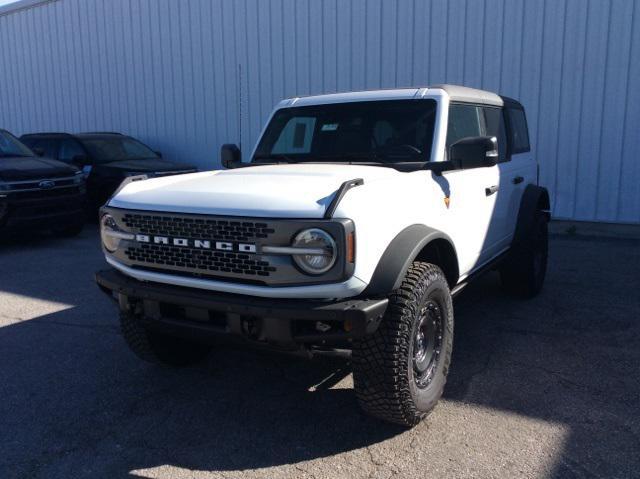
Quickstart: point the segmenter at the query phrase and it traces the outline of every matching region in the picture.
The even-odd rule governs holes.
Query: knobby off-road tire
[[[542,289],[546,273],[548,257],[548,216],[542,211],[538,210],[533,219],[529,234],[520,244],[515,246],[500,269],[501,282],[504,290],[510,294],[524,298],[531,298],[537,295]]]
[[[208,345],[177,337],[168,336],[145,328],[137,316],[130,313],[120,312],[120,321],[122,334],[128,346],[139,358],[152,363],[163,364],[176,367],[185,367],[201,361],[208,355],[212,348]]]
[[[423,262],[414,262],[407,272],[401,286],[390,295],[388,309],[377,331],[372,335],[356,342],[353,347],[352,359],[355,392],[360,405],[365,412],[383,420],[409,427],[414,426],[430,413],[442,395],[451,359],[454,320],[451,294],[444,274],[438,266]],[[422,352],[430,352],[431,359],[428,363],[418,361]]]

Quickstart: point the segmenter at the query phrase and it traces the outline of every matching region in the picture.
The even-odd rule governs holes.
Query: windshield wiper
[[[390,164],[381,160],[380,156],[374,152],[369,153],[341,154],[319,156],[309,161],[326,161],[333,162],[331,161],[343,162],[351,164],[367,164],[374,165],[387,166]]]
[[[286,155],[282,154],[273,154],[269,155],[260,155],[254,156],[252,162],[262,162],[262,160],[266,160],[266,162],[283,163],[294,163],[295,161],[294,159]]]

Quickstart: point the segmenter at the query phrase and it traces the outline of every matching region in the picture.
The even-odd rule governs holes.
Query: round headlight
[[[112,233],[120,231],[115,220],[110,214],[104,214],[101,219],[101,237],[104,248],[108,251],[112,253],[116,251],[120,243],[120,239],[117,234]]]
[[[296,235],[292,246],[296,248],[303,248],[310,251],[305,254],[294,254],[293,258],[297,265],[306,273],[315,275],[322,274],[330,270],[335,263],[337,256],[337,250],[335,241],[328,233],[320,229],[315,228],[302,231]]]

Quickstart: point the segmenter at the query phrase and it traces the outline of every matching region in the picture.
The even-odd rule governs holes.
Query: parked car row
[[[163,159],[162,155],[136,139],[119,133],[107,132],[86,133],[73,135],[66,133],[43,133],[25,134],[18,139],[6,130],[0,130],[0,235],[11,231],[32,230],[49,230],[61,235],[77,235],[81,230],[86,217],[95,217],[98,209],[108,200],[125,178],[142,174],[153,177],[196,172],[197,167]]]
[[[20,230],[29,228],[48,229],[62,235],[75,235],[81,231],[85,215],[85,197],[86,187],[82,173],[74,166],[50,159],[38,156],[9,132],[0,129],[0,234],[13,230]]]

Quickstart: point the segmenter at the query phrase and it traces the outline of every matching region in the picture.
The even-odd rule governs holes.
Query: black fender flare
[[[447,241],[455,253],[455,247],[450,237],[441,231],[421,224],[414,224],[403,229],[389,244],[380,259],[369,283],[361,295],[368,296],[386,295],[400,287],[403,279],[410,265],[427,245],[433,241],[439,239]]]
[[[550,213],[550,199],[549,194],[546,188],[536,185],[528,184],[522,196],[515,230],[512,242],[512,246],[519,245],[528,238],[531,232],[530,230],[533,223],[533,219],[537,211],[541,210],[546,213],[549,219]]]

